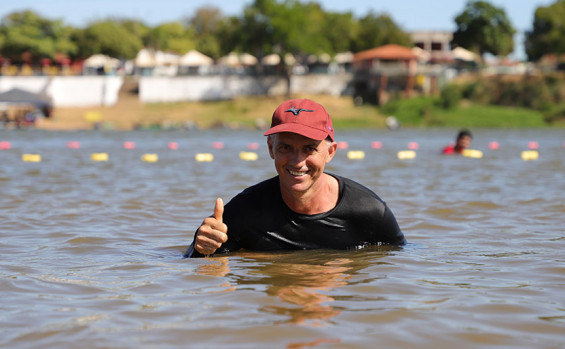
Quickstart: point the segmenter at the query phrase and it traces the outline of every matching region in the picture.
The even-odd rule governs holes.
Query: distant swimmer
[[[456,142],[445,147],[442,152],[447,155],[456,154],[462,154],[464,150],[470,146],[472,138],[472,135],[470,131],[464,129],[459,132],[456,139]]]
[[[352,180],[341,176],[324,172],[325,167],[333,158],[337,150],[331,118],[323,106],[309,99],[295,99],[281,103],[273,113],[271,128],[265,132],[269,153],[274,162],[278,175],[245,189],[224,206],[222,199],[216,199],[213,215],[205,219],[196,232],[192,243],[184,255],[186,257],[197,257],[240,250],[269,251],[315,249],[352,249],[379,244],[404,245],[406,241],[393,213],[382,199],[371,190]]]

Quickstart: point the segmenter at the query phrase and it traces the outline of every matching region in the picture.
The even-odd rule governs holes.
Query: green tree
[[[73,29],[65,24],[60,20],[50,20],[42,17],[32,11],[25,11],[21,12],[15,12],[4,17],[0,25],[0,47],[2,56],[11,60],[12,62],[19,63],[26,61],[29,63],[37,63],[43,58],[55,59],[57,55],[69,56],[74,54],[78,49],[76,45],[71,39]]]
[[[266,55],[274,53],[280,56],[281,60],[282,71],[287,78],[288,87],[290,87],[291,67],[285,59],[288,54],[292,54],[299,63],[309,54],[331,53],[334,46],[324,34],[326,14],[317,2],[309,2],[304,4],[299,1],[293,0],[278,1],[274,0],[256,0],[251,4],[245,7],[243,16],[239,18],[231,18],[224,23],[223,31],[224,37],[223,42],[231,41],[230,48],[254,54],[259,60]]]
[[[85,58],[94,54],[102,54],[121,59],[133,59],[143,47],[143,38],[148,35],[149,29],[141,23],[133,20],[120,20],[106,19],[108,20],[97,21],[90,24],[83,30],[80,30],[75,33],[75,37],[80,49],[79,56]]]
[[[323,23],[322,31],[328,42],[329,50],[330,55],[351,50],[351,44],[355,30],[356,22],[351,12],[341,13],[336,13],[328,12]]]
[[[514,43],[513,36],[516,31],[507,17],[504,10],[496,7],[485,1],[468,0],[464,11],[455,18],[457,29],[454,34],[453,39],[453,43],[458,46],[465,48],[484,56],[485,52],[498,56],[506,56],[514,50]]]
[[[263,14],[259,8],[251,6],[247,6],[244,10],[242,17],[232,16],[221,23],[219,30],[219,39],[222,50],[222,54],[227,54],[232,51],[245,52],[254,55],[260,62],[263,57],[272,52],[273,29],[268,18]]]
[[[188,21],[189,25],[194,31],[197,50],[209,56],[217,59],[222,55],[222,51],[219,38],[219,33],[221,28],[221,24],[224,20],[224,16],[219,8],[211,6],[203,6],[205,7],[198,8],[195,13]]]
[[[565,0],[558,0],[552,5],[545,7],[538,7],[535,12],[534,18],[533,29],[526,33],[525,46],[529,61],[537,60],[546,54],[561,54],[565,53]]]
[[[352,39],[352,50],[355,52],[366,50],[388,44],[396,44],[404,46],[412,46],[412,41],[409,35],[398,26],[396,24],[390,16],[385,14],[378,15],[373,12],[370,12],[359,20]]]
[[[159,25],[151,30],[148,36],[148,44],[145,46],[158,50],[176,52],[174,53],[183,54],[196,47],[194,31],[189,28],[185,28],[181,22],[172,22],[170,23],[164,23]]]
[[[272,37],[272,45],[271,52],[278,54],[281,58],[283,68],[282,70],[287,80],[287,95],[290,96],[290,89],[292,70],[289,62],[285,59],[287,55],[291,55],[299,62],[304,61],[305,57],[311,54],[318,55],[331,51],[331,45],[323,30],[324,26],[323,24],[326,18],[325,13],[319,4],[315,2],[311,2],[304,4],[298,1],[292,0],[287,0],[280,3],[273,0],[256,0],[254,5],[263,10],[263,14],[269,24],[268,28]]]

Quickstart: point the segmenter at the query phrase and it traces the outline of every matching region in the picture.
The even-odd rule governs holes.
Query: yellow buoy
[[[482,151],[478,150],[470,149],[464,149],[462,153],[462,154],[464,157],[477,158],[482,158],[483,156],[483,155]]]
[[[254,152],[249,152],[243,151],[239,153],[239,157],[241,160],[248,161],[256,161],[258,158],[258,154]]]
[[[23,154],[22,157],[22,161],[27,162],[41,162],[41,155],[39,154]]]
[[[349,159],[354,160],[360,160],[365,158],[365,153],[362,151],[348,151],[347,156]]]
[[[98,122],[102,120],[102,116],[100,112],[96,111],[87,111],[84,115],[84,119],[89,122]]]
[[[107,153],[92,153],[91,156],[91,160],[94,161],[98,161],[100,162],[104,161],[108,161],[109,157]]]
[[[213,154],[209,153],[199,153],[195,155],[195,158],[197,162],[212,162],[214,158]]]
[[[149,162],[153,163],[158,161],[158,155],[154,153],[148,153],[142,155],[141,160],[144,162]]]
[[[412,150],[406,150],[404,151],[399,151],[397,154],[398,159],[403,160],[414,159],[416,156],[416,152]]]
[[[539,154],[537,151],[533,150],[528,150],[530,151],[522,151],[521,156],[521,158],[525,161],[537,160],[539,156]]]

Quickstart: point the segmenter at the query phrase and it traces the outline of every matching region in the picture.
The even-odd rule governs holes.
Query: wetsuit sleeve
[[[406,244],[406,240],[399,226],[395,217],[392,212],[386,204],[382,220],[383,228],[383,235],[381,239],[383,243],[390,244],[398,245],[402,245]]]
[[[183,256],[183,258],[195,258],[204,257],[204,255],[203,255],[197,251],[196,251],[194,246],[197,233],[198,229],[194,234],[194,238],[191,244],[186,251]]]

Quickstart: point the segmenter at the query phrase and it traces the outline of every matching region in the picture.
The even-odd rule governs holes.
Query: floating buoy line
[[[395,152],[398,160],[413,160],[417,158],[417,151],[420,146],[418,142],[409,142],[406,149]],[[521,151],[520,156],[523,161],[534,161],[539,159],[539,143],[535,141],[528,141],[527,146],[528,150]],[[239,159],[243,161],[257,161],[260,155],[254,151],[260,148],[260,144],[256,142],[247,143],[246,150],[239,152]],[[347,150],[346,155],[348,160],[363,160],[367,157],[364,150]],[[90,154],[90,160],[94,162],[106,162],[110,160],[110,155],[106,152],[95,152]],[[461,155],[466,158],[481,159],[484,155],[483,151],[475,149],[465,149]],[[194,155],[195,162],[210,162],[214,161],[214,154],[209,152],[201,152]],[[24,153],[21,157],[23,162],[41,162],[42,158],[41,154],[33,153]],[[156,153],[146,153],[141,156],[141,162],[154,163],[159,162],[159,155]],[[7,141],[0,141],[0,151],[13,150],[11,142]],[[79,141],[67,141],[66,146],[70,149],[81,149],[81,145]],[[123,149],[130,150],[136,149],[136,143],[132,141],[126,141],[122,143]],[[384,148],[382,141],[371,141],[371,148],[377,151]],[[217,150],[221,150],[225,148],[224,143],[219,141],[211,142],[211,148]],[[180,150],[179,142],[171,141],[167,143],[168,150]],[[496,151],[500,149],[500,145],[497,141],[492,141],[488,143],[489,150]],[[344,150],[349,149],[349,144],[345,141],[339,141],[338,148]],[[565,141],[562,146],[565,148]]]

